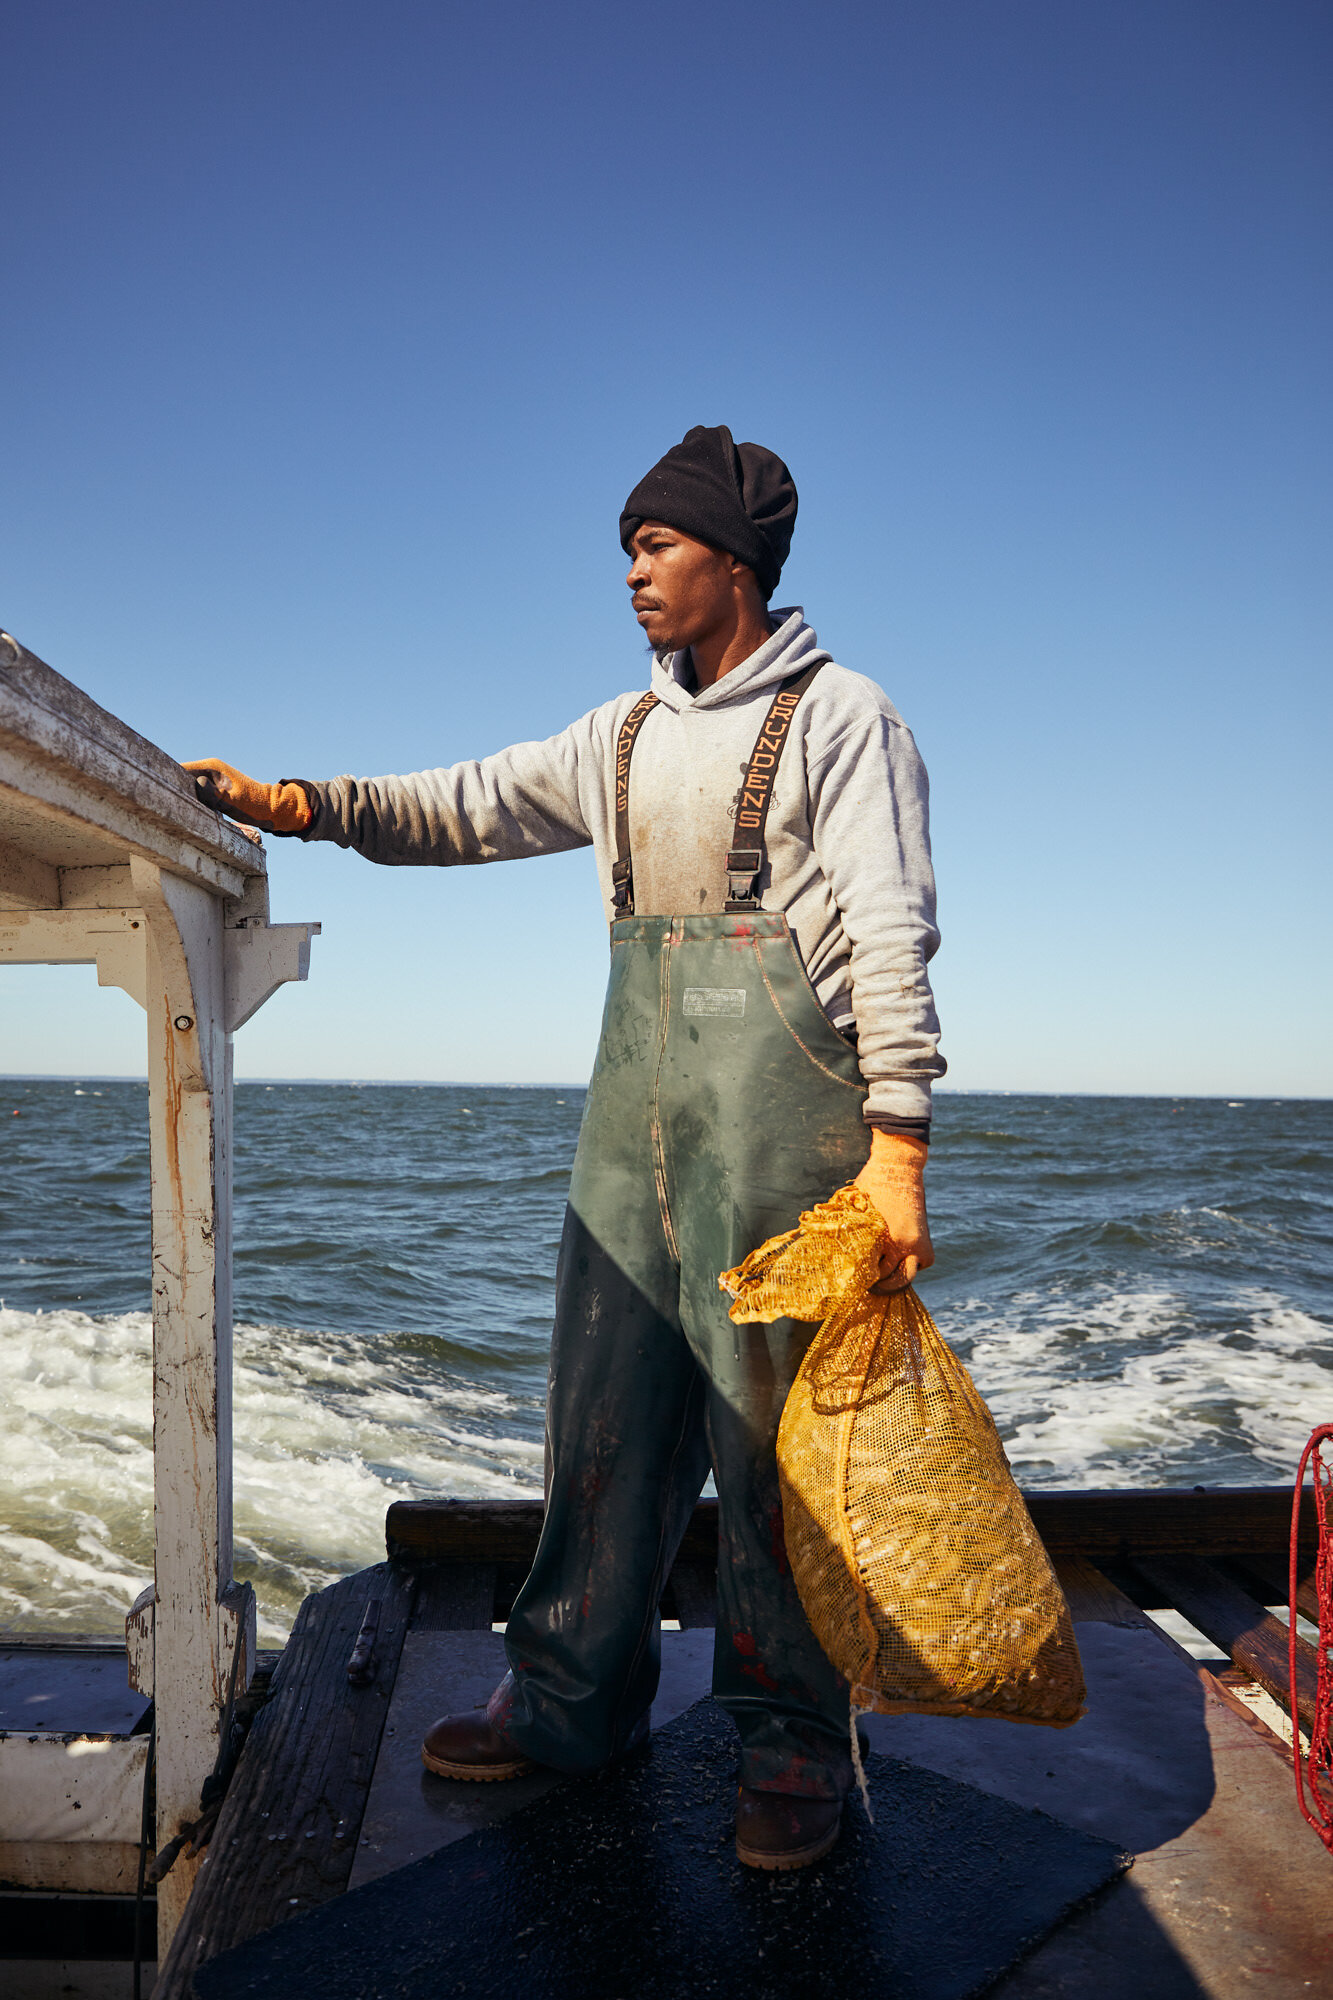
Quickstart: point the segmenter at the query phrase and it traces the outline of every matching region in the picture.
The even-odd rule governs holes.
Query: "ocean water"
[[[384,1510],[394,1497],[537,1495],[541,1487],[543,1394],[556,1248],[583,1097],[580,1090],[243,1083],[236,1088],[236,1573],[255,1582],[265,1644],[281,1641],[304,1594],[382,1554]],[[940,1094],[927,1188],[938,1260],[920,1292],[991,1403],[1020,1481],[1029,1486],[1244,1484],[1286,1481],[1315,1422],[1333,1420],[1333,1103]],[[151,1417],[146,1086],[125,1081],[0,1079],[0,1628],[114,1632],[151,1572]]]

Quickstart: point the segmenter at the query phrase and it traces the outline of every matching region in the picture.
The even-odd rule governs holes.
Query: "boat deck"
[[[1086,1996],[1305,1996],[1333,1985],[1333,1860],[1298,1818],[1286,1748],[1224,1679],[1277,1684],[1286,1628],[1270,1615],[1283,1494],[1029,1496],[1070,1600],[1088,1678],[1087,1717],[1067,1732],[931,1718],[866,1718],[875,1751],[966,1789],[977,1813],[999,1799],[1132,1854],[1133,1869],[1074,1912],[987,1987],[1007,2000]],[[559,1809],[595,1841],[600,1794],[543,1774],[495,1788],[448,1783],[423,1772],[419,1738],[439,1713],[483,1702],[504,1667],[501,1625],[534,1546],[539,1507],[419,1503],[390,1510],[388,1560],[307,1600],[248,1742],[181,1928],[156,1985],[157,2000],[229,1992],[206,1968],[221,1954],[340,1902],[358,1940],[383,1925],[375,1973],[344,1989],[318,1921],[228,1962],[235,1992],[291,1991],[305,1949],[322,1994],[508,1991],[504,1983],[414,1984],[400,1960],[413,1928],[412,1897],[429,1893],[426,1875],[406,1874],[453,1844],[488,1834],[563,1789],[576,1803]],[[652,1719],[666,1757],[672,1723],[708,1695],[715,1568],[715,1519],[701,1504],[664,1599],[663,1677]],[[1215,1673],[1168,1638],[1143,1608],[1173,1604],[1218,1647]],[[963,1887],[944,1865],[932,1878],[943,1952]],[[353,1686],[347,1668],[370,1609],[376,1635],[368,1680]],[[533,1998],[578,1989],[526,1969],[524,1990]],[[762,1989],[774,1998],[798,1990],[779,1966]],[[1301,1708],[1313,1686],[1314,1649],[1304,1647]],[[658,1963],[652,1991],[675,1991]],[[938,1989],[894,1982],[895,1996]]]

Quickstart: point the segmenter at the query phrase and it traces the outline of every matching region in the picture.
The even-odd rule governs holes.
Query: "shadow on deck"
[[[1073,1995],[1161,2000],[1320,1991],[1333,1968],[1333,1864],[1298,1819],[1280,1745],[1229,1690],[1166,1638],[1132,1599],[1080,1553],[1056,1555],[1088,1672],[1089,1715],[1068,1732],[929,1718],[870,1718],[877,1826],[852,1805],[843,1844],[806,1876],[758,1880],[736,1866],[727,1842],[734,1756],[727,1723],[708,1703],[715,1560],[706,1508],[695,1518],[664,1600],[663,1671],[650,1752],[599,1778],[568,1783],[545,1773],[497,1788],[451,1784],[422,1771],[419,1738],[438,1713],[483,1701],[503,1670],[502,1620],[536,1539],[531,1508],[391,1509],[389,1561],[307,1599],[242,1759],[182,1925],[156,1988],[157,2000],[315,1991],[338,1996],[689,1994],[788,1996],[851,1991],[935,2000],[985,1989],[1011,2000]],[[374,1660],[365,1686],[350,1685],[347,1667],[371,1599],[379,1604]],[[1135,1857],[1132,1875],[1117,1875],[1119,1849]]]

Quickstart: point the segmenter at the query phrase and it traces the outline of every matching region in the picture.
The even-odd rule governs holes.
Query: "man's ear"
[[[758,604],[766,609],[767,601],[759,584],[757,576],[752,567],[734,557],[730,558],[730,569],[733,581],[752,594]]]

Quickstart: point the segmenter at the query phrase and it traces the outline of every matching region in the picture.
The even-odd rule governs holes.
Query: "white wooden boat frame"
[[[182,767],[0,632],[0,963],[95,963],[99,984],[124,989],[146,1010],[151,1172],[155,1580],[126,1620],[130,1683],[155,1701],[157,1847],[199,1815],[201,1784],[213,1767],[233,1655],[244,1646],[238,1685],[248,1683],[255,1659],[253,1592],[232,1582],[231,1037],[283,982],[306,979],[314,923],[270,925],[263,844],[203,807]],[[38,1732],[0,1736],[0,1878],[35,1889],[106,1891],[134,1888],[148,1736],[67,1736]],[[158,1889],[159,1952],[166,1951],[199,1866],[182,1856]]]

